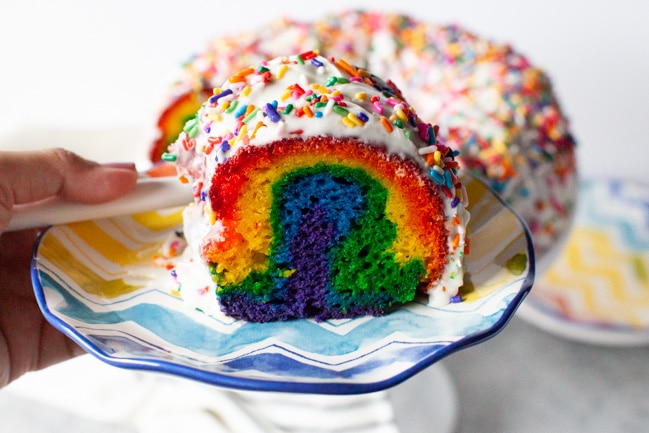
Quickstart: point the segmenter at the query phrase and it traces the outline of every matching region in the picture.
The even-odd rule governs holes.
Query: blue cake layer
[[[285,175],[272,187],[273,203],[270,215],[273,239],[267,272],[252,272],[239,284],[220,286],[219,295],[223,311],[230,316],[256,322],[312,317],[318,320],[359,316],[364,314],[381,315],[394,305],[413,300],[420,278],[426,274],[421,260],[414,259],[403,266],[398,265],[389,249],[396,236],[396,225],[386,217],[387,189],[360,169],[334,165],[319,164],[313,167],[299,169]]]

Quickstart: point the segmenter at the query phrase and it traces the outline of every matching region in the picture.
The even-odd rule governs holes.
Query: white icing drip
[[[464,283],[464,248],[466,240],[466,225],[469,221],[470,215],[463,205],[452,208],[447,200],[445,206],[445,213],[447,217],[446,227],[449,232],[447,244],[449,253],[447,263],[442,276],[437,284],[430,288],[428,292],[430,305],[439,307],[447,305],[458,293],[460,288]],[[451,222],[456,215],[460,217],[461,224],[455,225]],[[454,245],[455,235],[459,236],[458,244]],[[466,191],[464,195],[466,198]]]

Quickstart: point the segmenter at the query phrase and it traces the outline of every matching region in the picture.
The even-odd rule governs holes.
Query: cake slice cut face
[[[429,294],[431,304],[443,305],[453,299],[463,282],[463,260],[466,244],[466,195],[457,176],[457,152],[436,141],[435,127],[422,123],[395,86],[349,64],[313,54],[309,60],[300,55],[276,59],[231,77],[204,105],[165,156],[176,162],[181,180],[194,183],[196,201],[185,210],[185,234],[194,260],[204,265],[213,282],[206,296],[217,296],[222,312],[231,317],[259,322],[305,318],[321,320],[385,314],[394,307],[413,300],[418,292]]]

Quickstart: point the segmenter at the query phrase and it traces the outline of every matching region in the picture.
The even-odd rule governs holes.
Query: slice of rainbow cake
[[[271,60],[233,75],[207,99],[163,157],[176,163],[180,181],[193,183],[196,199],[184,212],[184,233],[189,245],[186,259],[200,266],[200,271],[182,274],[183,265],[175,269],[183,297],[196,290],[208,297],[217,297],[219,307],[227,316],[258,322],[299,318],[331,319],[384,314],[396,306],[413,300],[418,292],[429,294],[430,304],[443,305],[456,300],[458,289],[463,283],[463,257],[468,247],[466,193],[457,175],[457,152],[437,141],[435,126],[422,122],[394,84],[340,59],[326,58],[313,51]]]

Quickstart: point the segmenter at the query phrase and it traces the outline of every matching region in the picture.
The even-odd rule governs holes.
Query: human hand
[[[65,336],[53,328],[43,317],[36,302],[30,277],[30,264],[33,246],[38,235],[38,229],[7,233],[2,233],[9,223],[12,207],[17,204],[28,203],[56,196],[72,201],[91,204],[109,201],[126,193],[134,187],[137,179],[137,173],[133,164],[113,164],[101,165],[84,159],[73,153],[60,149],[30,152],[0,152],[0,387],[4,386],[28,371],[37,370],[83,353],[82,349]]]

